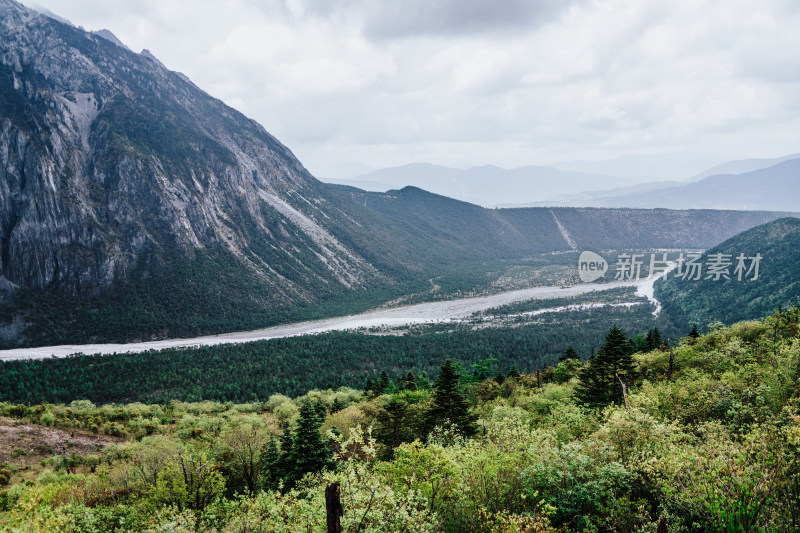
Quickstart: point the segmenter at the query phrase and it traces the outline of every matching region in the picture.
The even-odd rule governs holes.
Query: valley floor
[[[0,361],[27,359],[43,359],[53,357],[65,357],[76,353],[92,354],[133,353],[170,348],[185,348],[247,342],[327,332],[374,328],[399,327],[420,324],[466,320],[474,314],[504,305],[529,300],[556,300],[627,287],[635,287],[637,296],[647,298],[654,306],[657,314],[661,304],[654,298],[654,284],[658,277],[637,280],[617,281],[600,284],[585,284],[570,286],[546,286],[523,289],[482,296],[375,309],[363,313],[321,320],[295,323],[255,330],[181,339],[171,339],[121,344],[95,344],[50,346],[4,350],[0,351]],[[553,306],[552,308],[538,309],[537,314],[570,310],[564,306]]]

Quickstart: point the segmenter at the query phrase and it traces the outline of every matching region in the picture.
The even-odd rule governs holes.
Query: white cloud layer
[[[90,30],[108,28],[133,50],[148,49],[170,68],[186,73],[198,86],[258,121],[290,147],[314,174],[332,176],[344,161],[378,168],[422,160],[461,168],[488,163],[509,167],[574,159],[604,159],[630,153],[696,152],[725,158],[772,157],[800,150],[800,1],[784,0],[455,0],[394,2],[385,0],[25,0],[28,5],[44,7]]]

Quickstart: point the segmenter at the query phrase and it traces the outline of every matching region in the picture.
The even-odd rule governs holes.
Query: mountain
[[[601,203],[607,207],[657,207],[677,209],[692,209],[699,208],[755,210],[796,211],[800,209],[800,159],[791,159],[770,167],[737,175],[713,175],[696,182],[654,191],[606,199]]]
[[[544,201],[519,204],[513,204],[501,205],[498,207],[539,207],[572,206],[595,207],[602,203],[606,199],[660,190],[676,186],[681,184],[681,182],[673,181],[665,181],[663,182],[649,182],[630,186],[607,190],[596,190],[584,191],[579,193],[559,195]]]
[[[788,160],[796,159],[800,159],[800,153],[796,153],[781,157],[769,159],[757,158],[729,161],[713,167],[690,178],[685,181],[698,181],[709,176],[725,174],[740,174],[762,169],[773,166]]]
[[[544,166],[528,166],[511,169],[505,169],[491,165],[476,167],[464,170],[426,163],[415,163],[402,166],[380,169],[346,180],[346,184],[374,190],[400,189],[405,186],[414,186],[432,192],[483,206],[494,206],[499,204],[518,203],[522,200],[532,202],[563,194],[578,192],[589,188],[606,187],[612,188],[632,185],[637,181],[632,178],[566,171]],[[377,184],[384,185],[380,189]],[[336,180],[329,181],[343,183]]]
[[[632,178],[637,178],[638,183],[645,179],[652,181],[676,180],[693,175],[711,166],[720,163],[718,158],[703,155],[688,153],[671,153],[667,154],[633,155],[625,155],[615,159],[599,161],[574,161],[555,164],[556,168],[566,171],[574,171],[599,174],[607,174]]]
[[[392,237],[400,233],[390,220],[366,215],[359,221],[325,194],[326,187],[311,176],[291,152],[261,126],[200,90],[181,74],[170,71],[147,51],[135,54],[104,33],[92,34],[38,13],[9,0],[0,0],[0,283],[31,289],[20,293],[14,304],[53,315],[40,319],[42,330],[60,323],[66,332],[76,317],[60,318],[56,315],[86,307],[95,321],[116,323],[119,330],[132,323],[150,323],[143,331],[172,330],[171,317],[185,319],[189,331],[245,326],[282,318],[287,308],[313,303],[345,291],[387,282],[395,273],[413,271],[420,266],[408,257],[412,239],[399,244]],[[418,235],[412,246],[433,244]]]
[[[665,280],[656,283],[655,295],[662,302],[664,311],[677,323],[689,324],[694,323],[701,327],[717,321],[729,324],[743,320],[762,318],[772,313],[780,306],[786,308],[800,303],[800,263],[797,259],[797,254],[800,249],[800,218],[783,218],[742,232],[704,253],[698,262],[705,265],[700,280],[683,279],[672,274]],[[726,254],[725,258],[731,263],[727,279],[712,274],[710,280],[707,266],[716,254]],[[742,280],[736,273],[737,257],[744,253],[746,270],[742,273]],[[758,277],[754,269],[747,274],[758,254],[762,257],[758,262]]]
[[[800,203],[797,199],[800,195],[800,158],[789,159],[769,167],[737,175],[727,174],[709,176],[691,183],[651,183],[622,189],[587,192],[553,198],[543,202],[528,204],[534,206],[578,206],[687,209],[718,209],[796,211],[800,210]]]
[[[486,209],[410,187],[381,193],[322,183],[313,177],[289,150],[260,125],[199,89],[184,75],[169,70],[146,50],[136,55],[103,32],[95,34],[45,16],[10,0],[0,2],[0,343],[46,344],[132,340],[257,328],[297,318],[353,311],[382,302],[446,269],[582,247],[709,247],[740,231],[779,217],[777,213],[563,209]],[[494,176],[500,168],[473,169],[476,176]]]
[[[16,283],[38,289],[51,287],[72,295],[99,294],[135,270],[145,277],[167,262],[172,251],[191,259],[197,249],[228,254],[270,287],[278,287],[284,298],[308,298],[312,288],[335,284],[357,287],[379,274],[360,257],[340,244],[292,204],[317,203],[313,179],[287,148],[254,122],[207,95],[182,76],[168,70],[148,52],[134,54],[111,41],[38,14],[8,0],[0,2],[3,63],[0,72],[4,113],[0,141],[3,173],[1,234],[3,275]],[[255,233],[265,236],[269,244],[258,250],[251,244]],[[300,246],[308,250],[299,262]]]
[[[435,236],[439,249],[425,249],[426,254],[449,254],[454,262],[485,261],[501,258],[517,258],[536,253],[570,250],[638,248],[679,248],[702,249],[711,247],[744,230],[780,217],[782,213],[700,210],[598,209],[592,208],[534,208],[488,209],[431,193],[415,187],[408,187],[383,193],[369,192],[342,186],[339,194],[346,194],[353,203],[390,218],[401,228],[412,228],[420,235]]]

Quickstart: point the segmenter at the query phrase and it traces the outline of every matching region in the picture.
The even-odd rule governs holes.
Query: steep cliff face
[[[166,255],[178,253],[190,259],[197,250],[222,249],[234,255],[244,268],[275,287],[275,298],[309,299],[316,283],[348,287],[360,286],[380,275],[364,259],[333,237],[318,221],[329,217],[325,200],[315,191],[316,183],[289,150],[256,123],[198,89],[183,75],[168,70],[146,51],[136,54],[108,39],[52,20],[9,0],[0,0],[0,244],[0,274],[12,283],[36,289],[50,288],[70,295],[98,295],[135,269],[143,276],[159,268]]]

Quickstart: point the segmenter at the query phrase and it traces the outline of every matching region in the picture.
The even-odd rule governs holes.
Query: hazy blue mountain
[[[696,174],[709,167],[720,163],[719,158],[703,155],[687,153],[671,153],[669,154],[637,155],[625,155],[612,160],[594,161],[572,161],[552,165],[560,170],[612,175],[637,178],[638,182],[646,181],[680,180]],[[614,187],[602,187],[608,189]]]
[[[682,184],[677,181],[665,181],[663,182],[649,182],[631,186],[607,190],[600,190],[586,191],[574,194],[570,194],[560,195],[541,202],[534,202],[523,204],[517,204],[501,205],[501,207],[547,207],[560,206],[565,207],[574,206],[591,207],[599,205],[603,200],[611,198],[661,190]]]
[[[800,153],[796,153],[781,157],[765,159],[766,158],[755,158],[729,161],[708,169],[686,180],[691,182],[700,180],[709,176],[725,174],[740,174],[770,167],[789,160],[800,158]]]
[[[730,209],[745,210],[800,211],[800,159],[789,159],[773,166],[737,175],[725,174],[709,176],[693,182],[659,182],[642,184],[637,186],[612,190],[589,191],[578,194],[555,197],[543,202],[523,204],[529,206],[578,206],[685,209]]]
[[[347,184],[365,183],[365,188],[374,189],[375,184],[383,184],[387,189],[399,189],[406,186],[415,186],[428,191],[484,206],[542,200],[558,195],[573,193],[589,189],[611,188],[629,186],[637,181],[633,178],[561,170],[545,166],[528,166],[511,169],[505,169],[491,165],[475,167],[465,170],[426,163],[414,163],[404,166],[381,169],[347,180]]]
[[[707,177],[695,182],[653,191],[603,199],[597,203],[606,207],[631,207],[685,209],[728,209],[751,210],[800,211],[800,159],[792,159],[767,168],[736,175],[716,175]]]

